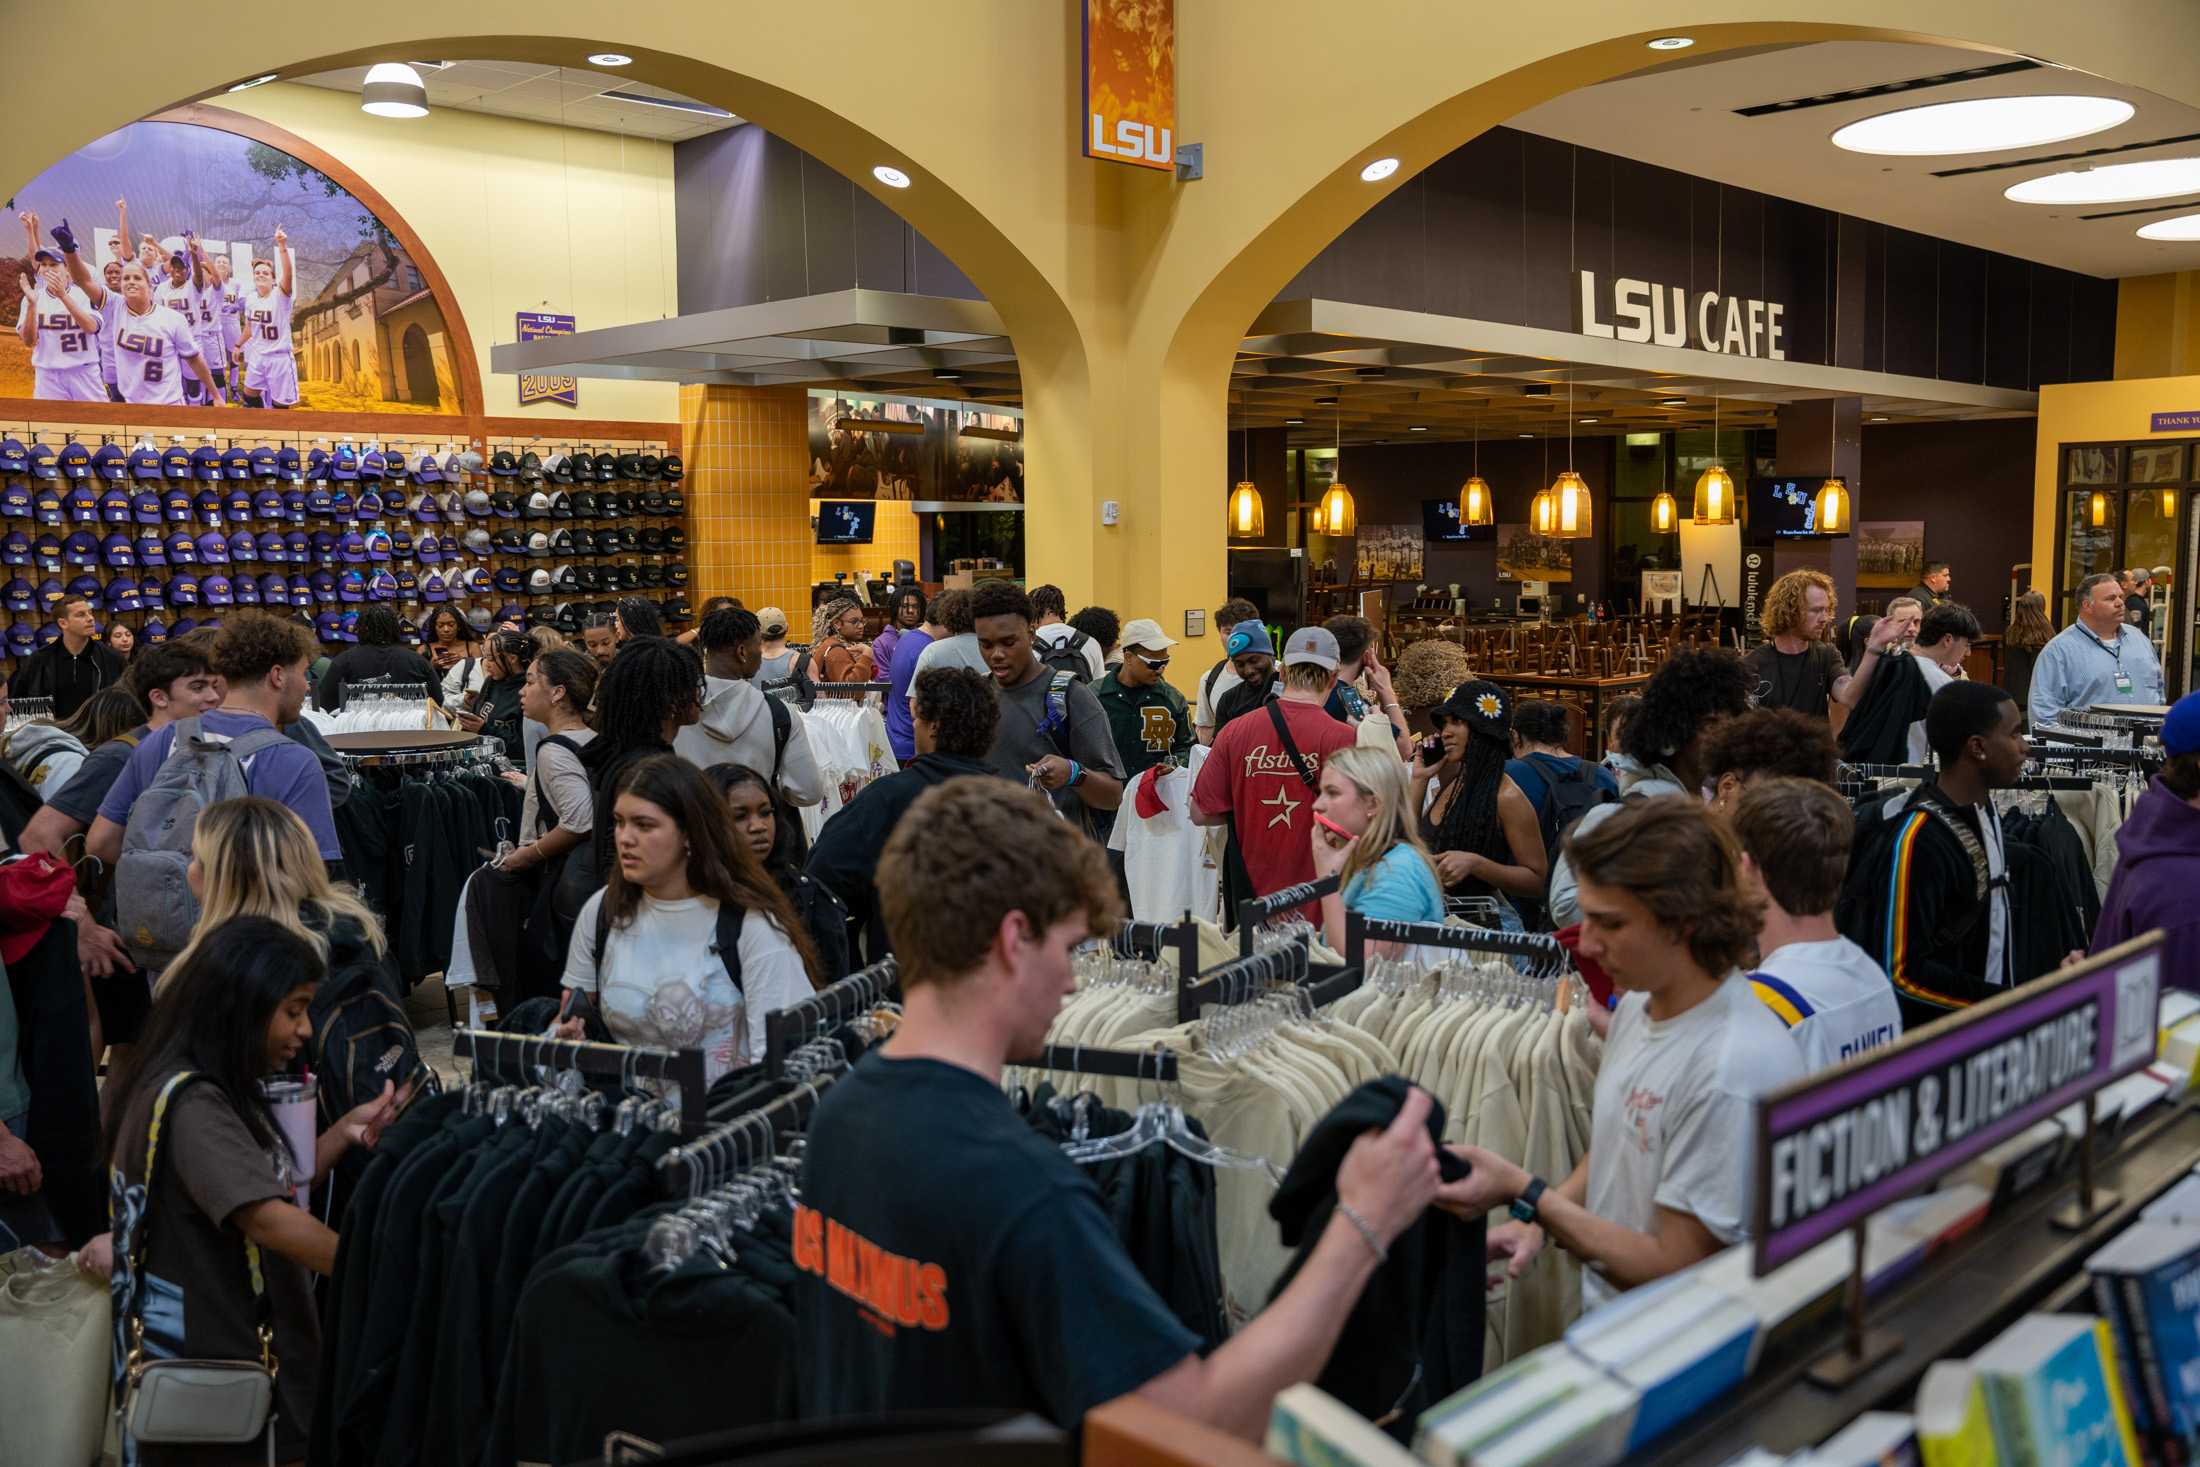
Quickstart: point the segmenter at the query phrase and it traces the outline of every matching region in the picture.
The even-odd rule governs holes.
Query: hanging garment
[[[1108,844],[1122,855],[1134,919],[1170,923],[1188,914],[1213,921],[1220,917],[1221,868],[1215,857],[1210,828],[1191,824],[1189,794],[1209,750],[1195,744],[1187,767],[1167,769],[1158,766],[1133,781],[1115,821]]]

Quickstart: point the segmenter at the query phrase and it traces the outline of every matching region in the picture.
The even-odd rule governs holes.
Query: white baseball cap
[[[1283,665],[1312,664],[1333,672],[1338,668],[1340,661],[1340,649],[1334,635],[1324,627],[1310,626],[1295,630],[1287,640],[1282,657]]]
[[[1156,620],[1149,618],[1137,618],[1123,625],[1117,643],[1124,648],[1140,648],[1152,651],[1162,651],[1176,644],[1175,640],[1166,635]]]

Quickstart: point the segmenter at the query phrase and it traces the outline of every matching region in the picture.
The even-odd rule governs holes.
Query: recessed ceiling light
[[[1689,401],[1685,398],[1674,397],[1662,399],[1660,405],[1670,407],[1679,407],[1686,406]]]
[[[1410,425],[1409,432],[1420,433],[1428,432],[1428,428],[1424,425]]]
[[[1868,420],[1877,423],[1882,423],[1890,420],[1887,415],[1874,415]]]
[[[1581,425],[1594,424],[1599,422],[1600,418],[1596,416],[1584,416],[1578,420]]]
[[[1315,406],[1335,406],[1338,402],[1338,398],[1334,396],[1326,396],[1322,397],[1318,397],[1313,400]]]
[[[363,79],[361,111],[380,117],[406,119],[426,116],[428,111],[426,91],[419,74],[412,66],[402,63],[380,63],[371,67]]]
[[[1305,420],[1299,417],[1294,417],[1286,419],[1286,426],[1298,426],[1303,425]]]
[[[1850,123],[1831,134],[1834,145],[1853,152],[1890,156],[1927,156],[1983,153],[2053,144],[2113,128],[2135,115],[2133,104],[2116,98],[2070,95],[1977,98],[1902,109]]]
[[[1649,49],[1665,51],[1675,51],[1691,47],[1694,43],[1692,37],[1674,35],[1659,37],[1645,43]]]
[[[1364,182],[1378,182],[1389,177],[1396,172],[1399,166],[1399,160],[1393,156],[1372,161],[1361,170],[1360,176]]]
[[[229,87],[227,91],[231,93],[237,93],[270,83],[278,79],[278,73],[265,74],[240,82]]]
[[[960,370],[949,368],[938,368],[933,371],[932,375],[935,380],[946,381],[961,381],[965,374]]]
[[[2015,202],[2037,204],[2094,204],[2136,201],[2200,192],[2200,158],[2175,158],[2114,165],[2057,173],[2020,182],[2005,190],[2005,197]]]
[[[887,165],[877,165],[872,171],[875,178],[886,186],[899,189],[909,187],[911,181],[908,175],[901,170]]]
[[[1522,439],[1530,439],[1534,437],[1534,434],[1527,432],[1516,433],[1516,437]]]
[[[2188,214],[2150,223],[2139,228],[2136,233],[2141,237],[2152,240],[2173,241],[2185,241],[2200,240],[2200,214]]]
[[[633,57],[624,54],[611,52],[590,54],[587,58],[588,64],[604,67],[619,67],[631,64]]]

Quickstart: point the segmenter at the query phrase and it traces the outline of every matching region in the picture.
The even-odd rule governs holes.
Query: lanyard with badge
[[[2112,656],[2116,666],[2113,686],[2116,692],[2123,694],[2133,693],[2134,685],[2130,676],[2121,666],[2123,640],[2120,628],[2117,639],[2113,648],[2089,631],[2087,637],[2105,653]]]

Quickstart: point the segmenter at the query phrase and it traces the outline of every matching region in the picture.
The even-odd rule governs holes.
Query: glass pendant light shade
[[[1247,480],[1238,482],[1232,493],[1229,505],[1229,533],[1236,538],[1256,537],[1265,533],[1264,502],[1259,490],[1253,482]]]
[[[1592,530],[1592,509],[1589,487],[1576,471],[1569,469],[1560,473],[1552,485],[1550,493],[1553,528],[1551,532],[1557,539],[1581,539],[1590,537]]]
[[[1693,522],[1699,525],[1721,525],[1734,524],[1736,517],[1733,480],[1723,465],[1714,463],[1702,473],[1696,483],[1694,495]]]
[[[1556,524],[1555,502],[1549,489],[1538,491],[1532,499],[1529,514],[1529,523],[1532,533],[1541,536],[1549,536],[1555,534]]]
[[[2093,491],[2090,496],[2089,505],[2089,522],[2091,528],[2105,528],[2107,521],[2107,496],[2102,491]]]
[[[2175,517],[2179,491],[2172,489],[2160,490],[2160,500],[2161,516],[2166,519]]]
[[[1670,533],[1675,530],[1677,521],[1677,504],[1671,493],[1661,491],[1653,500],[1651,508],[1652,528],[1656,533]]]
[[[1458,519],[1462,526],[1488,526],[1494,523],[1493,495],[1489,485],[1476,473],[1466,480],[1460,489],[1458,503]]]
[[[1850,494],[1844,479],[1838,475],[1825,479],[1817,492],[1813,520],[1816,533],[1823,536],[1845,536],[1851,533],[1852,507]]]
[[[1317,511],[1316,532],[1335,537],[1353,536],[1356,532],[1356,506],[1348,486],[1340,481],[1332,484],[1321,500]]]

